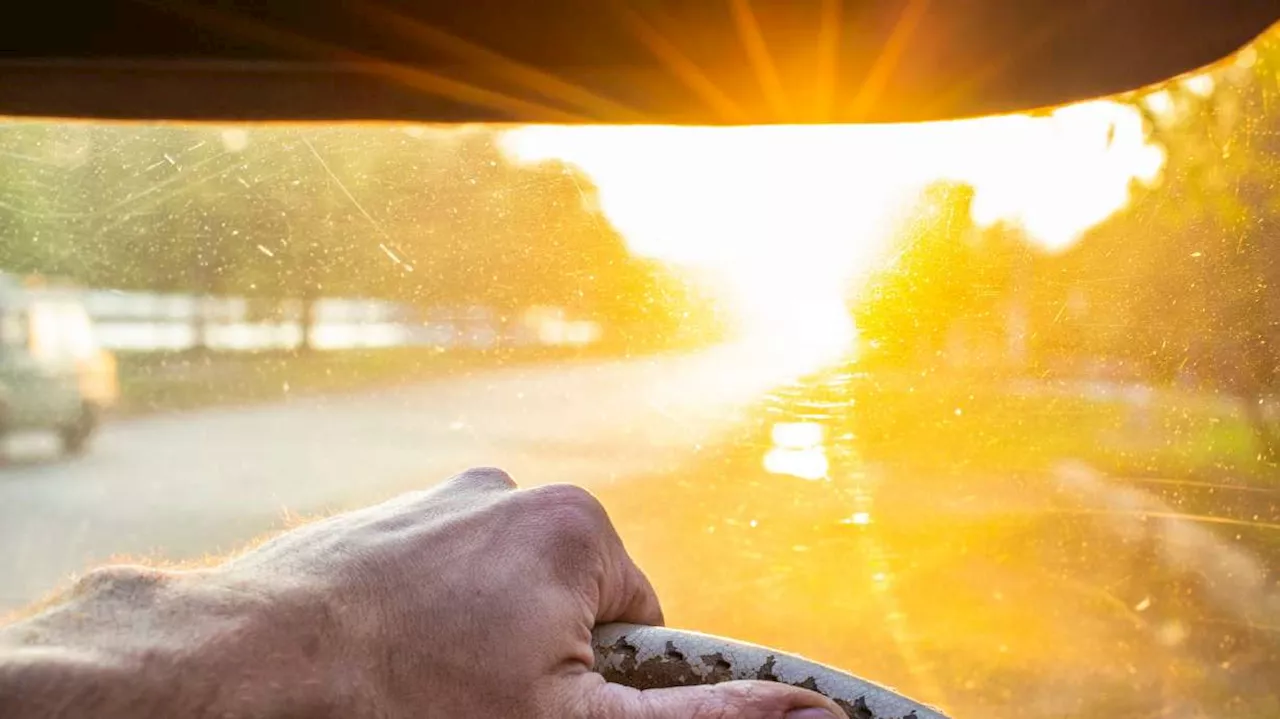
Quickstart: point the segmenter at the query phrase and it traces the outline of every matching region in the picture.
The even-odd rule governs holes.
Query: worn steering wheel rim
[[[649,689],[699,685],[746,679],[775,681],[815,691],[833,700],[852,719],[947,719],[940,710],[906,697],[890,689],[822,664],[770,648],[699,633],[660,627],[617,623],[597,626],[592,636],[596,670],[608,681],[639,689]]]

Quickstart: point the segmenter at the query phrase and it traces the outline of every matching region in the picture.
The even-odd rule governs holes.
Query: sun
[[[894,216],[926,184],[943,179],[965,182],[975,187],[974,219],[982,225],[1004,220],[1019,225],[1046,248],[1060,250],[1127,202],[1132,181],[1152,179],[1164,162],[1160,150],[1148,143],[1139,113],[1125,104],[1103,101],[1068,106],[1040,116],[1012,115],[965,121],[901,125],[697,127],[645,126],[531,126],[512,129],[503,136],[503,148],[518,161],[561,160],[581,168],[598,186],[601,210],[626,239],[634,253],[671,261],[713,266],[733,278],[738,308],[752,334],[765,344],[781,346],[790,360],[820,363],[849,350],[856,335],[844,302],[851,284],[884,260],[892,234]]]

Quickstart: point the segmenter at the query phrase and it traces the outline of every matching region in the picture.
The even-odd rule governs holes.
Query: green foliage
[[[863,296],[856,302],[853,315],[864,343],[863,362],[874,365],[925,367],[954,359],[957,343],[978,356],[973,361],[989,363],[1003,354],[1009,338],[1011,314],[1015,309],[1015,290],[1026,286],[1026,266],[1030,251],[1019,230],[1002,225],[981,230],[970,216],[974,190],[963,184],[939,183],[925,188],[899,235],[897,253],[884,270],[872,277]]]
[[[1280,201],[1280,128],[1276,126],[1277,72],[1280,68],[1280,43],[1271,37],[1256,44],[1257,61],[1248,71],[1230,66],[1213,73],[1214,90],[1206,95],[1178,82],[1166,88],[1171,108],[1159,113],[1144,105],[1153,139],[1164,148],[1167,158],[1162,180],[1154,187],[1138,187],[1129,206],[1093,231],[1063,262],[1063,282],[1084,290],[1090,310],[1078,322],[1091,329],[1094,350],[1128,363],[1136,373],[1166,379],[1179,375],[1194,377],[1253,400],[1275,391],[1280,354],[1280,236]]]
[[[1134,185],[1128,205],[1091,230],[1077,245],[1061,255],[1033,254],[1014,228],[976,229],[969,217],[969,189],[945,184],[927,189],[916,211],[917,220],[902,231],[900,253],[889,269],[875,278],[854,312],[868,346],[866,360],[894,367],[933,370],[951,367],[958,348],[999,354],[1001,340],[1014,340],[1021,316],[1025,321],[1028,351],[1020,371],[1090,373],[1101,368],[1110,375],[1156,383],[1193,382],[1212,392],[1233,394],[1257,433],[1258,450],[1265,459],[1280,456],[1280,437],[1268,408],[1280,388],[1280,37],[1273,35],[1254,44],[1252,65],[1227,64],[1209,73],[1212,82],[1176,80],[1161,88],[1160,103],[1147,94],[1132,99],[1145,116],[1151,140],[1162,147],[1167,159],[1160,179],[1151,186]]]
[[[0,270],[61,274],[90,286],[259,296],[268,299],[361,296],[407,301],[424,307],[485,305],[509,314],[531,305],[548,304],[612,323],[671,321],[689,311],[669,269],[630,256],[622,238],[597,209],[596,190],[585,176],[560,163],[516,167],[499,150],[497,130],[349,126],[228,128],[174,125],[154,126],[15,122],[0,125]]]

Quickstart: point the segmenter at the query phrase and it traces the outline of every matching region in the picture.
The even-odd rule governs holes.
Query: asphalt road
[[[773,382],[769,369],[744,361],[743,348],[723,347],[700,354],[486,370],[422,384],[362,394],[302,397],[281,403],[159,415],[108,423],[87,456],[62,461],[48,437],[20,437],[11,442],[11,461],[0,473],[0,614],[39,597],[91,565],[122,556],[158,561],[184,560],[233,551],[260,534],[287,523],[289,515],[309,515],[369,503],[405,490],[426,487],[468,466],[497,465],[511,472],[522,485],[568,481],[595,488],[637,476],[670,472],[734,424],[736,412]]]

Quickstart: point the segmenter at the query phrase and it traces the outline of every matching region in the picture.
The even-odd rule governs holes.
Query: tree
[[[1092,231],[1065,262],[1070,268],[1063,279],[1089,295],[1090,315],[1087,319],[1096,351],[1118,358],[1148,377],[1167,381],[1179,375],[1197,378],[1217,390],[1237,395],[1254,428],[1260,454],[1273,462],[1280,452],[1280,438],[1264,410],[1267,397],[1276,391],[1280,344],[1280,248],[1276,245],[1280,206],[1274,189],[1280,185],[1280,142],[1270,125],[1280,67],[1280,43],[1273,37],[1255,43],[1256,63],[1249,69],[1227,66],[1203,78],[1172,83],[1157,94],[1138,101],[1155,139],[1166,151],[1166,166],[1159,186],[1137,189],[1129,207]]]
[[[629,253],[622,237],[599,212],[595,188],[582,174],[559,162],[515,166],[501,154],[494,129],[443,130],[356,126],[221,128],[205,126],[82,125],[62,123],[15,123],[0,128],[0,266],[14,271],[59,273],[93,286],[249,297],[263,305],[301,299],[304,347],[309,345],[311,305],[323,295],[392,299],[427,307],[483,305],[509,317],[533,304],[552,304],[607,324],[653,322],[665,302],[668,320],[689,308],[676,306],[679,282]]]
[[[945,351],[948,333],[958,318],[967,312],[975,297],[975,291],[966,276],[973,262],[972,237],[976,230],[970,214],[974,190],[966,185],[939,183],[925,188],[899,234],[896,254],[885,269],[873,277],[854,308],[855,322],[866,345],[865,361],[900,366],[931,364],[939,361]]]
[[[0,267],[15,272],[77,272],[93,265],[95,248],[79,248],[77,229],[90,215],[79,201],[75,179],[92,159],[92,138],[86,127],[78,125],[58,126],[47,123],[24,121],[0,122]]]

